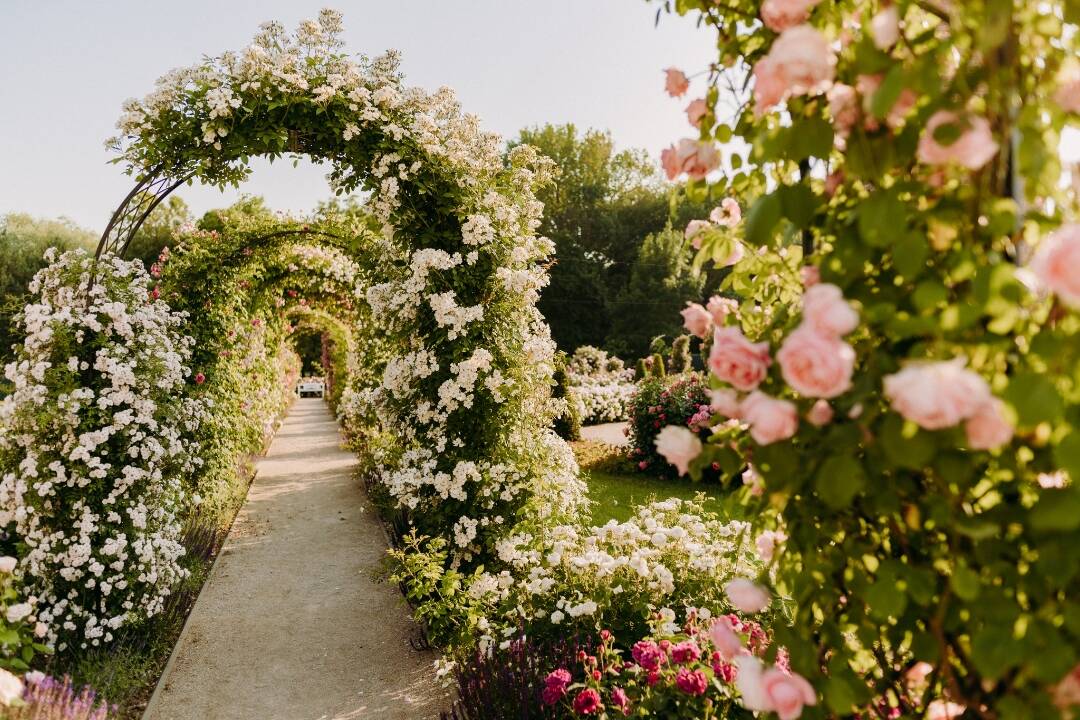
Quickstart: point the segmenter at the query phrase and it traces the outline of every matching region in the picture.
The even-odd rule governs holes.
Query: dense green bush
[[[705,422],[711,418],[710,401],[708,386],[701,374],[691,373],[686,375],[652,376],[640,382],[631,404],[629,424],[630,456],[639,469],[660,475],[672,475],[673,470],[666,460],[657,452],[656,439],[663,427],[667,425],[689,426],[693,424],[696,433],[699,425],[704,436]]]

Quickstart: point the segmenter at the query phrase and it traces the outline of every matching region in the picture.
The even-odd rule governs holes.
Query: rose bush
[[[751,197],[743,240],[750,248],[721,285],[740,299],[738,311],[727,316],[712,369],[730,404],[690,471],[719,464],[731,475],[750,460],[761,479],[745,496],[749,513],[765,526],[780,521],[790,536],[777,558],[775,586],[794,598],[794,623],[775,629],[778,642],[790,649],[792,668],[810,681],[822,702],[801,709],[802,716],[1055,718],[1076,702],[1064,688],[1080,660],[1080,565],[1073,551],[1080,523],[1077,359],[1080,355],[1080,323],[1075,312],[1076,194],[1058,183],[1057,136],[1076,110],[1064,97],[1077,42],[1075,4],[895,2],[777,3],[685,1],[672,6],[718,34],[719,61],[707,72],[706,106],[695,142],[705,145],[737,138],[746,144],[729,146],[731,171],[687,188],[692,198]],[[722,238],[705,236],[699,258],[726,254]],[[917,692],[908,685],[912,670],[928,666]]]

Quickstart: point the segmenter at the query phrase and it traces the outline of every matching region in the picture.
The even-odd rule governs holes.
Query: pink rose
[[[685,427],[673,425],[667,425],[660,432],[655,440],[657,452],[678,469],[680,475],[686,474],[690,463],[701,453],[703,446],[698,436]]]
[[[706,692],[708,685],[707,678],[701,670],[690,670],[684,667],[679,669],[676,675],[676,685],[681,691],[691,695],[701,695]]]
[[[710,172],[719,167],[720,161],[719,151],[710,143],[705,143],[689,138],[684,138],[677,144],[663,150],[661,154],[661,163],[669,180],[675,180],[680,174],[685,173],[692,179],[702,179]]]
[[[710,222],[703,220],[691,220],[688,224],[685,231],[685,237],[691,241],[692,246],[696,249],[700,249],[702,242],[703,236],[712,226]]]
[[[1054,100],[1065,112],[1080,113],[1080,75],[1075,75],[1062,83],[1054,96]]]
[[[650,672],[658,670],[661,664],[666,660],[666,656],[656,643],[651,641],[643,640],[635,643],[631,650],[631,654],[635,662],[643,669]]]
[[[777,399],[759,391],[753,391],[740,405],[740,418],[750,426],[750,435],[759,445],[766,445],[792,437],[798,429],[798,418],[797,407],[789,401]]]
[[[724,258],[715,262],[715,267],[727,267],[732,266],[739,262],[745,256],[745,249],[741,242],[734,240],[732,250],[730,254]]]
[[[671,657],[674,662],[680,664],[685,664],[697,661],[701,655],[701,649],[693,639],[680,642],[672,646],[671,651]]]
[[[615,687],[611,693],[611,700],[613,705],[621,710],[625,716],[630,714],[630,701],[628,696],[624,690],[619,687]]]
[[[1080,705],[1080,665],[1078,665],[1053,687],[1053,701],[1056,707],[1064,711]]]
[[[800,278],[804,287],[808,289],[820,283],[820,270],[817,266],[809,265],[800,267]]]
[[[777,713],[781,720],[794,720],[801,716],[802,710],[805,705],[812,706],[816,704],[816,693],[810,684],[801,676],[795,673],[786,673],[778,668],[774,667],[765,670],[761,677],[761,689],[772,711]]]
[[[803,309],[803,323],[823,335],[838,337],[852,332],[858,325],[858,314],[843,297],[842,292],[837,286],[827,283],[816,283],[805,290],[802,301]]]
[[[685,94],[689,87],[689,80],[685,74],[681,70],[674,68],[669,68],[665,70],[665,91],[672,97],[680,97]]]
[[[713,318],[711,314],[701,305],[697,303],[688,302],[686,307],[679,313],[683,316],[684,328],[691,334],[701,338],[705,338],[712,326]]]
[[[968,127],[964,127],[960,118],[951,111],[941,110],[931,116],[919,140],[917,155],[920,162],[932,165],[942,165],[953,163],[974,171],[984,166],[998,153],[999,145],[993,138],[989,122],[981,116],[971,116],[968,120]],[[956,124],[960,126],[960,136],[949,145],[941,145],[934,137],[935,131],[942,126]]]
[[[714,295],[710,297],[706,305],[706,308],[712,316],[714,322],[717,326],[722,325],[725,319],[728,314],[735,313],[738,309],[738,302],[732,298],[728,298]]]
[[[708,108],[705,100],[700,98],[692,101],[686,108],[686,112],[689,123],[696,128],[700,128],[701,121],[708,114]]]
[[[752,614],[760,612],[769,606],[771,599],[771,595],[766,589],[749,579],[740,577],[729,581],[724,587],[724,591],[729,601],[735,608],[744,613]]]
[[[747,652],[742,643],[740,636],[735,631],[729,618],[724,615],[715,619],[709,627],[708,633],[710,640],[722,659],[730,661]]]
[[[741,208],[738,202],[734,199],[729,197],[722,200],[719,207],[712,209],[709,217],[712,222],[729,228],[736,228],[742,219]]]
[[[598,691],[593,688],[585,688],[576,696],[572,704],[574,712],[582,715],[586,715],[598,713],[602,708],[602,702]]]
[[[1062,226],[1043,241],[1039,246],[1031,262],[1031,268],[1040,283],[1051,291],[1065,304],[1074,309],[1080,309],[1080,224],[1068,224]]]
[[[966,707],[956,703],[939,700],[934,700],[928,707],[925,716],[925,720],[958,720],[965,711]]]
[[[783,377],[788,385],[805,397],[820,398],[834,398],[850,389],[856,354],[850,345],[832,336],[823,334],[804,324],[791,333],[785,340],[777,355]]]
[[[889,50],[899,39],[899,14],[897,6],[892,5],[881,10],[871,19],[870,30],[875,46],[881,50]]]
[[[768,54],[754,66],[756,111],[759,115],[789,96],[809,95],[821,93],[831,85],[835,72],[836,57],[822,33],[808,25],[798,25],[784,31],[773,44]]]
[[[918,101],[918,95],[910,88],[903,88],[893,105],[889,110],[885,120],[887,125],[894,130],[901,126],[906,118],[915,107]],[[855,87],[863,99],[863,109],[865,113],[870,114],[873,97],[881,85],[884,77],[880,74],[858,76]],[[876,129],[873,125],[870,129]]]
[[[983,403],[965,423],[965,430],[969,446],[974,449],[983,450],[992,450],[1011,442],[1015,429],[1006,417],[1004,403],[995,397],[989,401]]]
[[[729,418],[738,418],[740,401],[738,395],[735,390],[728,388],[723,388],[709,391],[710,399],[710,407],[713,412],[718,413]]]
[[[989,387],[982,377],[964,367],[964,358],[958,358],[950,361],[910,363],[898,372],[884,377],[884,393],[898,414],[928,430],[937,430],[954,426],[972,416],[981,406],[992,399]]]
[[[709,366],[713,374],[720,379],[743,391],[753,390],[763,381],[771,363],[768,342],[752,343],[746,339],[739,328],[731,327],[715,327],[713,337],[713,341],[709,357]]]
[[[764,0],[761,5],[760,14],[764,23],[769,29],[779,33],[805,22],[808,18],[811,11],[821,0]]]
[[[905,680],[905,684],[910,692],[920,694],[924,691],[928,683],[928,679],[933,671],[933,666],[924,661],[919,661],[906,671],[904,676]]]
[[[755,540],[755,547],[760,558],[765,562],[770,562],[774,556],[777,546],[783,543],[787,538],[786,534],[780,531],[774,531],[768,530],[762,532]]]
[[[827,96],[830,113],[837,131],[842,135],[846,135],[859,119],[860,109],[856,90],[852,86],[841,83],[835,83],[828,89]]]
[[[834,411],[828,401],[823,399],[818,399],[807,414],[806,419],[812,425],[816,427],[821,427],[832,421],[834,415]]]

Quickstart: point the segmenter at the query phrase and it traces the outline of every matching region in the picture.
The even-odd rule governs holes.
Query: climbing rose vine
[[[702,307],[686,312],[687,328],[707,339],[717,433],[699,449],[670,441],[660,448],[695,474],[714,463],[749,486],[744,498],[758,524],[789,536],[759,582],[793,601],[793,623],[775,628],[777,644],[790,650],[792,669],[809,680],[819,701],[796,710],[743,701],[745,707],[788,716],[1054,718],[1074,715],[1080,644],[1080,486],[1080,322],[1076,263],[1080,255],[1076,192],[1059,182],[1058,134],[1076,118],[1077,3],[767,0],[663,2],[665,9],[698,17],[717,40],[718,60],[702,73],[667,71],[667,93],[688,98],[692,133],[664,156],[669,177],[689,176],[688,195],[718,204],[743,197],[748,207],[737,237],[704,219],[687,229],[700,247],[698,262],[722,263],[745,245],[721,289],[736,301],[717,315]]]

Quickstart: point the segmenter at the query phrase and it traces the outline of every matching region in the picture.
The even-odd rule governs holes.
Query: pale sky
[[[132,185],[104,148],[126,97],[143,97],[166,70],[247,45],[261,22],[275,18],[290,28],[327,5],[344,12],[346,45],[353,52],[375,55],[391,47],[402,52],[406,83],[432,89],[445,85],[456,88],[465,110],[479,115],[487,128],[510,138],[525,126],[550,122],[609,129],[620,147],[644,147],[655,156],[671,141],[691,134],[682,110],[695,91],[703,90],[700,78],[683,101],[670,99],[663,92],[663,68],[674,65],[691,72],[703,70],[715,55],[712,32],[695,29],[693,20],[667,16],[654,28],[657,4],[631,0],[0,0],[0,214],[16,211],[47,217],[65,216],[97,232]],[[197,213],[232,202],[241,192],[264,195],[272,208],[304,213],[330,194],[320,167],[259,163],[250,181],[237,192],[195,187],[177,191]]]

